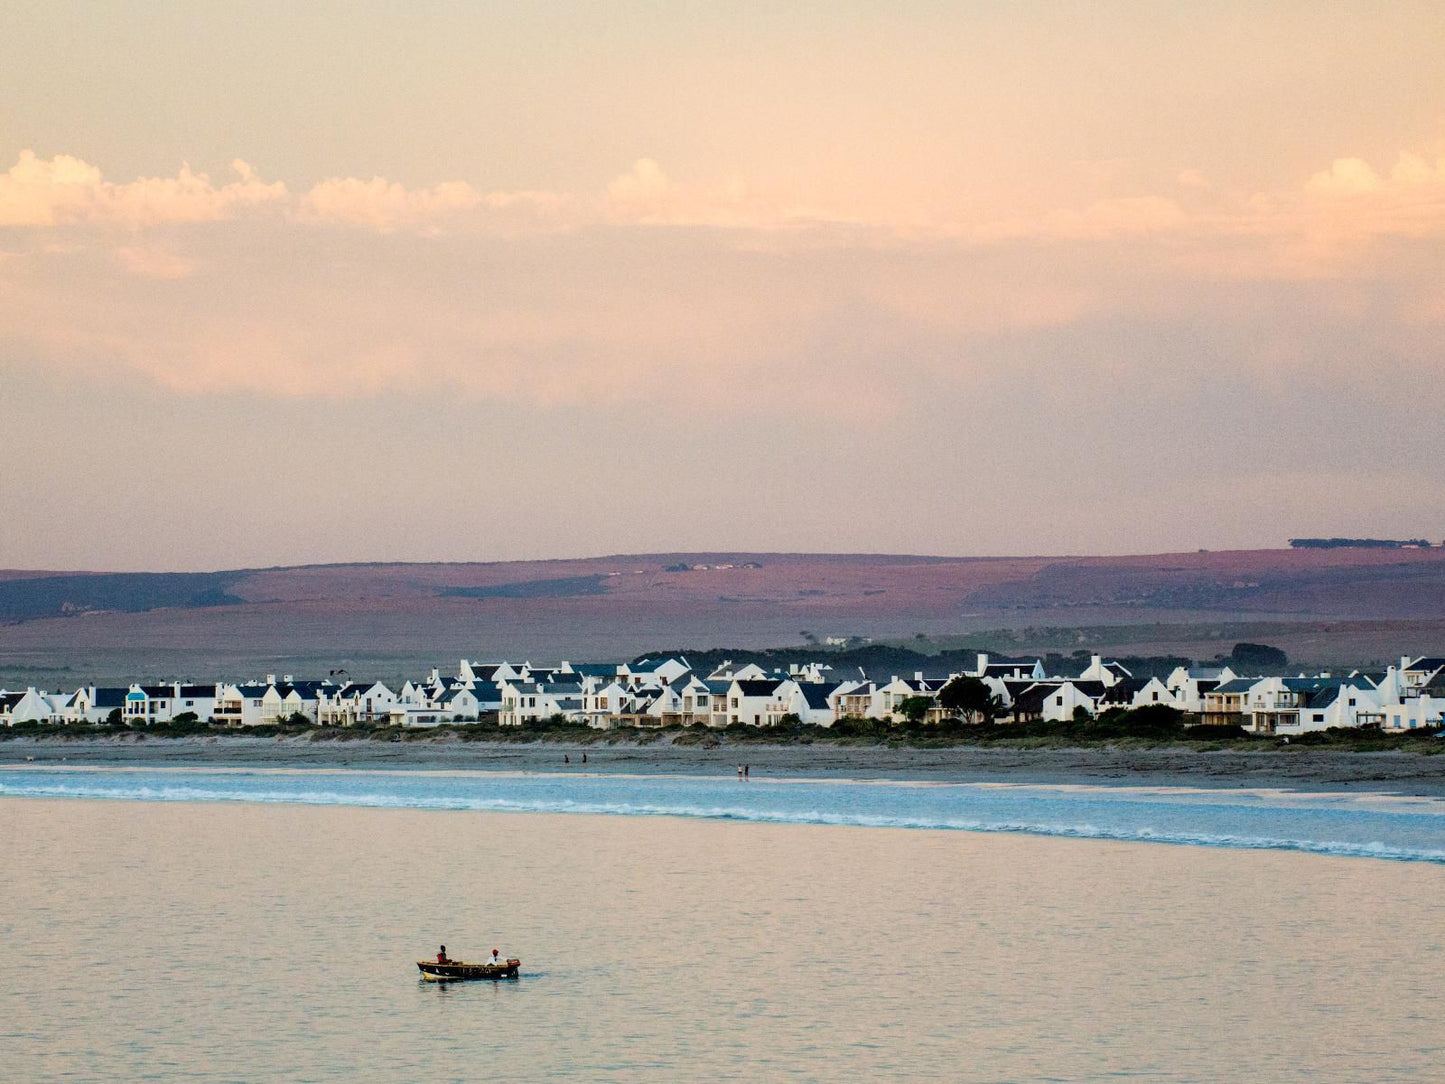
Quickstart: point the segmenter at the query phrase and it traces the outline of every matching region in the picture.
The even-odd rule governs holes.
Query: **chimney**
[[[989,662],[989,657],[988,653],[977,653],[977,670],[975,676],[982,677],[986,672]]]
[[[276,682],[276,674],[270,673],[265,676],[266,683],[269,685],[274,685]]]
[[[1411,661],[1410,656],[1402,656],[1400,662],[1400,671],[1403,672],[1409,669]]]
[[[915,681],[922,683],[923,679],[923,671],[915,671],[914,676]]]
[[[1099,671],[1102,665],[1102,657],[1098,654],[1091,654],[1091,664],[1090,669],[1096,673]]]
[[[295,677],[291,674],[284,674],[283,677],[283,681],[287,683],[293,683]]]

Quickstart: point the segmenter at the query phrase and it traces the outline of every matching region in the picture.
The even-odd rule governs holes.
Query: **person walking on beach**
[[[564,764],[570,764],[570,757],[566,754],[564,754]]]
[[[745,764],[743,770],[744,778],[750,778],[750,765]]]
[[[584,765],[588,763],[588,755],[585,751],[582,755],[582,762]]]
[[[738,778],[742,780],[744,773],[744,766],[741,764],[739,764],[737,770]]]

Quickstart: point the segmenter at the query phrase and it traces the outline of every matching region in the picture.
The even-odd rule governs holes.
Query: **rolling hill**
[[[983,630],[1015,630],[1014,643],[1048,639],[1050,630],[1071,629],[1089,643],[1207,647],[1232,630],[1266,629],[1309,646],[1300,658],[1366,660],[1404,651],[1445,649],[1445,549],[1372,550],[1339,548],[1208,552],[1138,556],[958,558],[882,555],[674,553],[506,563],[322,565],[196,573],[0,572],[0,676],[67,666],[145,673],[305,670],[348,662],[386,666],[481,656],[611,658],[659,647],[764,646],[844,634],[877,638],[956,637]]]

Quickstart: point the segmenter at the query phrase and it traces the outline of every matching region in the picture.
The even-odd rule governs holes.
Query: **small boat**
[[[432,961],[418,961],[417,965],[423,979],[433,982],[460,981],[468,980],[517,978],[519,974],[520,959],[508,958],[505,962],[493,963],[471,963],[453,960],[443,963]]]

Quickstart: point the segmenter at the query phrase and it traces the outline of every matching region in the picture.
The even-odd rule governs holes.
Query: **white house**
[[[919,697],[936,701],[938,693],[947,682],[948,678],[925,678],[920,671],[911,679],[895,676],[879,690],[880,701],[878,708],[883,718],[902,718],[897,714],[904,701]]]
[[[338,688],[318,690],[318,722],[325,726],[339,726],[389,724],[398,702],[397,695],[382,682],[352,682]]]
[[[1297,712],[1292,715],[1282,713],[1273,726],[1273,733],[1289,734],[1343,727],[1357,727],[1367,723],[1384,722],[1385,713],[1378,701],[1374,689],[1361,679],[1345,680],[1330,680],[1316,688],[1304,690]]]
[[[831,696],[834,706],[835,721],[847,718],[864,718],[877,720],[883,718],[881,690],[875,682],[846,682]]]
[[[1107,662],[1098,654],[1093,654],[1089,665],[1079,676],[1079,680],[1100,682],[1107,687],[1112,686],[1121,680],[1132,677],[1131,673],[1119,663],[1111,661]]]
[[[1082,708],[1091,716],[1097,715],[1100,703],[1108,688],[1103,682],[1080,679],[1064,681],[1050,690],[1042,701],[1042,719],[1049,721],[1067,721],[1073,719],[1077,708]]]
[[[795,715],[802,725],[831,727],[834,721],[834,708],[830,696],[837,688],[835,684],[812,681],[801,681],[792,678],[778,683],[768,715],[775,726],[784,716]]]
[[[1181,666],[1171,671],[1164,683],[1172,696],[1175,704],[1179,709],[1194,714],[1203,714],[1205,709],[1204,695],[1222,684],[1235,680],[1238,676],[1229,666],[1213,668],[1192,668]]]
[[[67,713],[73,694],[49,694],[32,686],[22,692],[16,691],[10,692],[0,689],[0,725],[11,726],[25,722],[45,723],[69,721]]]
[[[571,719],[579,719],[583,713],[583,701],[580,683],[540,683],[528,681],[513,681],[504,683],[502,690],[502,708],[499,714],[499,724],[505,726],[519,726],[525,723],[546,720],[558,715]]]
[[[1385,731],[1396,732],[1421,728],[1445,727],[1445,696],[1435,696],[1426,691],[1421,695],[1399,703],[1385,706],[1382,710],[1383,719],[1382,726]]]
[[[774,704],[774,695],[781,681],[773,679],[735,679],[730,684],[727,695],[727,715],[729,725],[743,724],[754,726],[769,725],[770,706]]]

